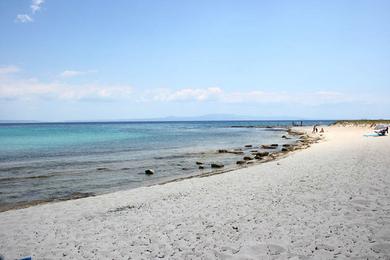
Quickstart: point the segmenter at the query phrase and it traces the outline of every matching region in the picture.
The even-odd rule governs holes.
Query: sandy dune
[[[43,205],[0,213],[0,253],[7,259],[30,255],[35,259],[206,259],[323,259],[355,257],[359,259],[390,259],[390,137],[362,137],[368,129],[331,127],[326,129],[325,141],[314,145],[308,149],[296,152],[283,159],[211,177],[190,179],[174,183],[137,189],[77,200]]]

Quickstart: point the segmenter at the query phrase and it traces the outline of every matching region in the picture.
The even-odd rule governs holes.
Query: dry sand
[[[308,149],[295,152],[286,158],[243,169],[205,178],[195,178],[163,185],[141,188],[77,200],[42,205],[0,213],[0,253],[7,259],[31,255],[35,259],[216,259],[323,259],[355,257],[359,259],[390,259],[390,137],[362,137],[367,128],[330,127],[325,129],[325,141],[313,145]]]

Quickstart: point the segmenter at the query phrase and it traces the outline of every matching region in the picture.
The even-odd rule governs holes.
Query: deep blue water
[[[76,192],[97,194],[136,187],[182,176],[194,175],[211,170],[208,166],[211,162],[223,162],[227,168],[235,166],[235,162],[243,155],[221,154],[215,153],[216,149],[225,148],[241,148],[246,144],[258,145],[268,143],[281,143],[281,136],[286,133],[265,128],[239,128],[231,126],[282,126],[291,125],[291,121],[219,121],[215,122],[134,122],[90,123],[47,123],[25,124],[0,124],[0,206],[69,197]],[[304,125],[311,125],[315,123],[329,124],[333,121],[304,121]],[[206,163],[206,170],[199,170],[195,162],[200,160]],[[153,168],[157,172],[151,176],[144,175],[144,169]]]

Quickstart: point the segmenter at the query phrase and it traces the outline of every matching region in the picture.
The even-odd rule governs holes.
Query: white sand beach
[[[376,259],[390,259],[390,137],[363,137],[369,129],[356,127],[326,127],[323,141],[303,150],[297,151],[282,159],[210,177],[189,179],[177,182],[136,189],[76,200],[41,205],[0,213],[0,252],[7,260],[29,255],[36,259],[258,259],[329,259],[333,258]]]

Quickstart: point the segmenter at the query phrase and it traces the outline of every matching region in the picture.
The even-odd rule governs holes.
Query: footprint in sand
[[[271,255],[278,255],[286,251],[283,247],[279,246],[280,245],[269,244],[268,246],[267,244],[268,253]]]
[[[258,245],[250,245],[241,250],[242,253],[249,255],[271,255],[273,256],[281,254],[285,252],[287,250],[281,246],[274,244],[260,244]]]
[[[388,255],[390,254],[390,243],[380,243],[373,245],[370,249],[376,253]]]
[[[377,240],[383,240],[387,242],[390,242],[390,228],[385,228],[381,230],[375,235],[375,236]]]

